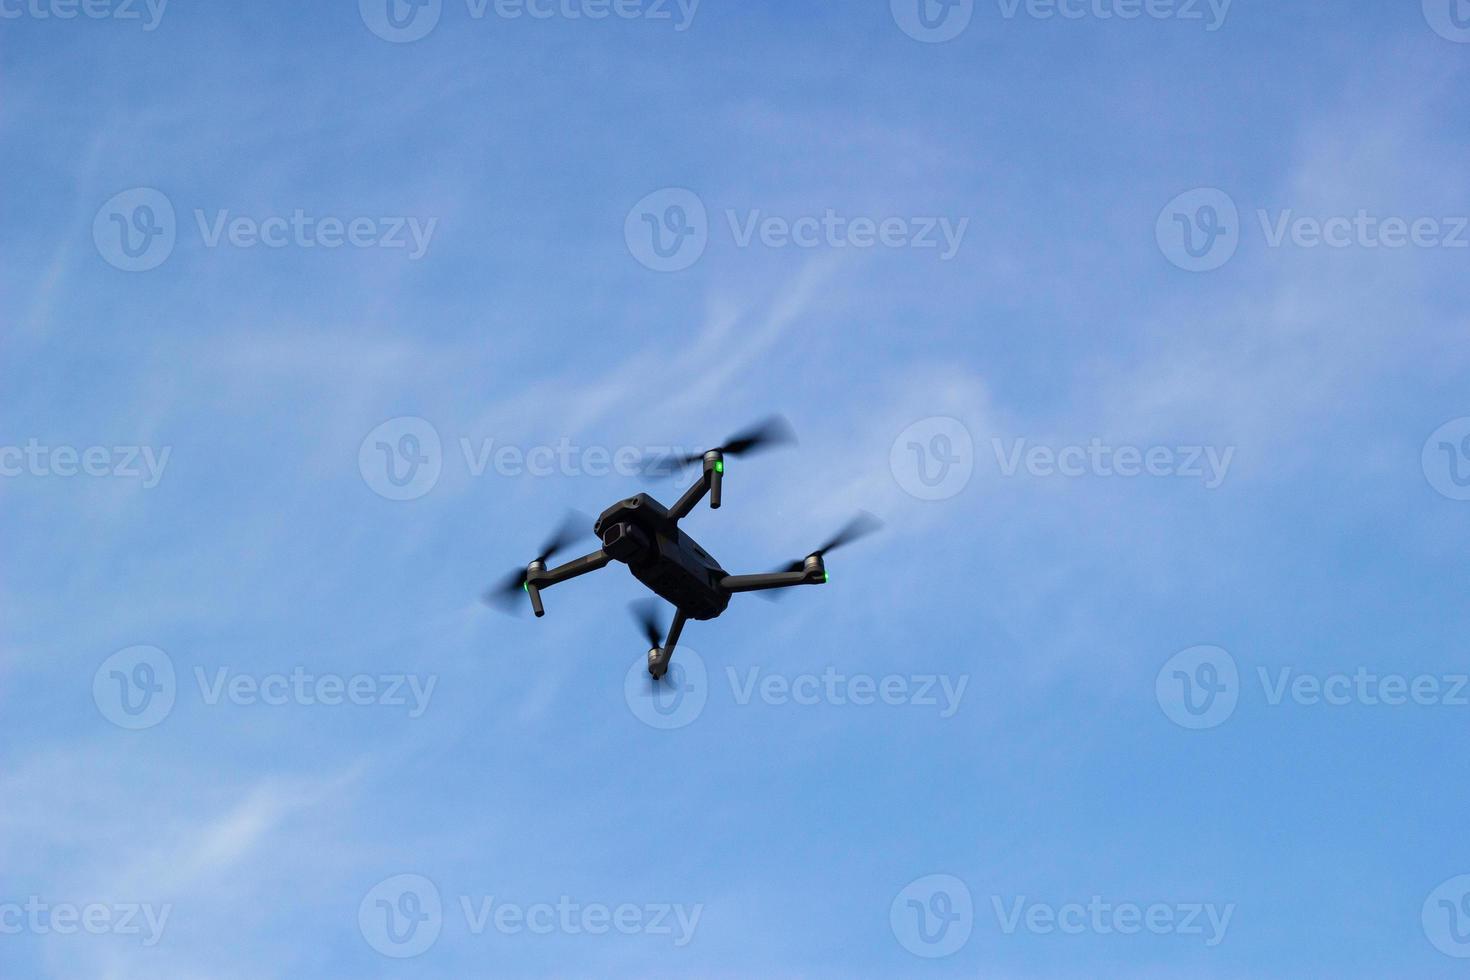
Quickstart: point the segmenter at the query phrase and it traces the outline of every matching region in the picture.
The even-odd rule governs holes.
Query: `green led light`
[[[830,574],[824,571],[823,582],[826,583],[830,581]]]
[[[529,582],[523,582],[523,590],[529,593]]]
[[[717,460],[714,464],[714,471],[720,473],[724,473],[724,464],[722,460]]]

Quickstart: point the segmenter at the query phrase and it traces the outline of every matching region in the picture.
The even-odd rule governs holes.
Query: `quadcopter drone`
[[[687,620],[710,620],[724,612],[734,594],[827,583],[824,554],[877,529],[881,522],[864,511],[818,549],[778,570],[762,574],[731,575],[679,525],[708,493],[711,510],[720,508],[726,457],[736,457],[795,441],[789,425],[777,416],[731,437],[721,447],[671,460],[679,468],[702,462],[702,475],[670,508],[643,492],[606,508],[591,526],[602,546],[590,554],[550,568],[546,562],[585,533],[585,517],[572,514],[550,538],[529,565],[514,572],[484,596],[485,602],[513,609],[524,591],[537,618],[545,614],[541,593],[547,588],[605,567],[612,561],[623,562],[640,582],[675,607],[674,618],[661,645],[659,619],[651,599],[634,604],[634,612],[651,646],[647,655],[648,672],[656,683],[665,674]]]

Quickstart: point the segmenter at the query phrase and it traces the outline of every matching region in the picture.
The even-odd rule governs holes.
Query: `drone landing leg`
[[[687,618],[683,610],[678,610],[675,615],[666,639],[664,645],[649,651],[649,673],[656,680],[662,678],[665,674]]]

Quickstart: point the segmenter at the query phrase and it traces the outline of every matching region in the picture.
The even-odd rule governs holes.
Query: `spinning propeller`
[[[630,611],[640,627],[651,648],[659,647],[666,628],[662,623],[659,614],[659,603],[651,599],[643,599],[630,603]]]
[[[665,634],[665,625],[660,614],[661,604],[654,599],[641,599],[629,604],[630,612],[640,628],[651,650],[660,648],[662,638]],[[668,672],[655,676],[650,670],[650,682],[648,695],[656,696],[661,686],[670,682]]]
[[[803,570],[809,558],[823,559],[826,553],[874,533],[883,526],[882,521],[867,511],[860,512],[827,541],[804,558],[795,560],[774,571],[781,572],[798,572]],[[774,601],[784,593],[779,590],[759,593],[764,598]]]
[[[485,604],[500,608],[504,611],[513,612],[518,608],[519,595],[524,589],[530,567],[537,564],[545,565],[551,558],[582,537],[590,534],[592,520],[580,512],[569,510],[558,527],[543,544],[537,557],[525,567],[516,569],[482,595],[482,600]]]
[[[774,415],[761,422],[728,437],[723,445],[705,451],[679,456],[662,456],[645,459],[643,467],[645,474],[665,463],[677,469],[699,462],[711,451],[727,456],[751,455],[757,452],[797,442],[794,431],[784,416]]]

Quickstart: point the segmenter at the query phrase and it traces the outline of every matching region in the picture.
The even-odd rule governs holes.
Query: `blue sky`
[[[0,972],[8,977],[919,976],[1070,977],[1453,976],[1470,953],[1465,582],[1470,413],[1466,392],[1470,10],[1443,2],[1062,3],[894,4],[563,2],[535,6],[383,3],[158,5],[28,0],[0,5],[0,156],[4,162],[0,433]],[[763,570],[804,554],[861,507],[884,518],[885,531],[831,557],[832,583],[768,604],[747,596],[684,633],[677,693],[654,709],[641,693],[642,642],[624,607],[641,592],[621,565],[548,591],[546,619],[497,616],[476,595],[525,560],[568,506],[592,513],[643,487],[670,503],[680,488],[596,468],[620,451],[704,446],[775,410],[789,416],[801,445],[730,465],[721,511],[697,510],[685,525],[732,572]]]

